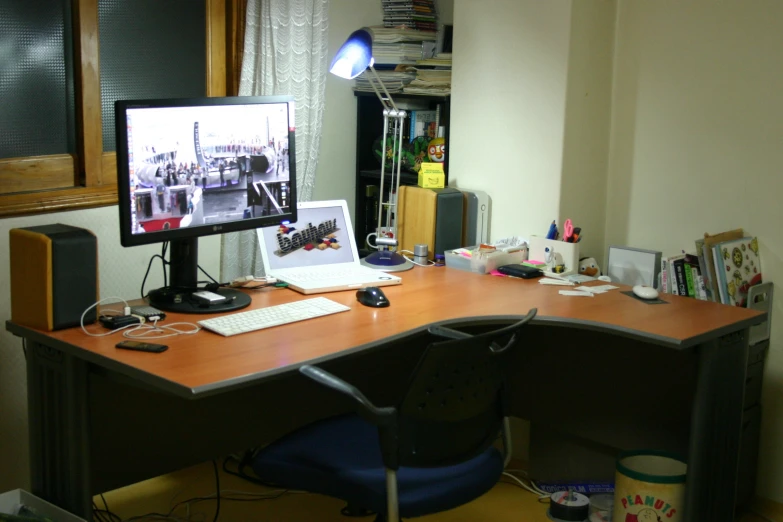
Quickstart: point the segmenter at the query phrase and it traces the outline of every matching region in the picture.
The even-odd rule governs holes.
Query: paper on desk
[[[538,280],[540,284],[548,285],[569,286],[574,286],[574,283],[569,281],[548,277],[543,277]]]
[[[606,293],[610,290],[620,288],[613,285],[599,285],[597,286],[579,286],[579,290],[589,293],[594,294]]]
[[[589,292],[585,292],[577,290],[561,290],[558,292],[562,295],[570,296],[587,297],[594,297],[593,293]]]

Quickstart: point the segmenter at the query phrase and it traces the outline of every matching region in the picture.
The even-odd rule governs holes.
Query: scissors
[[[573,242],[574,238],[573,239],[574,233],[574,228],[571,219],[566,219],[564,226],[564,230],[563,241],[568,242]]]

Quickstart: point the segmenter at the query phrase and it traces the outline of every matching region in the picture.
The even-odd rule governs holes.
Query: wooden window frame
[[[99,56],[98,19],[98,0],[74,0],[74,49],[76,89],[77,143],[76,155],[64,154],[20,158],[0,159],[0,217],[90,208],[118,204],[116,153],[103,151]],[[206,0],[206,96],[224,96],[229,82],[227,75],[234,72],[227,69],[227,48],[236,32],[233,22],[234,5],[242,0]]]

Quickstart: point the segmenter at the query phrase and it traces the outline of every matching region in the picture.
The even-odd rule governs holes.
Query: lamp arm
[[[393,109],[398,112],[398,109],[392,98],[390,94],[378,75],[376,71],[372,65],[370,65],[369,68],[371,72],[375,79],[374,83],[372,77],[370,77],[370,83],[384,108],[389,109]],[[380,86],[384,93],[387,98],[385,100],[379,91],[377,86],[375,82]]]

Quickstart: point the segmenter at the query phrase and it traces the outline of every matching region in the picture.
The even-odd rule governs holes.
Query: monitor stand
[[[192,294],[204,289],[198,287],[198,238],[187,238],[189,239],[172,240],[170,246],[169,276],[170,282],[170,287],[156,289],[149,292],[149,302],[151,306],[167,312],[199,314],[209,314],[233,311],[250,306],[251,298],[247,293],[231,288],[221,288],[211,291],[227,298],[225,302],[205,305],[193,298]]]

